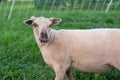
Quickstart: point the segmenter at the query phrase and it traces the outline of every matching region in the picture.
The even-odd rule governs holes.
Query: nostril
[[[47,40],[48,36],[47,33],[41,33],[41,38],[46,38]]]
[[[43,35],[43,33],[39,33],[42,35]]]
[[[44,35],[47,40],[48,36],[46,32]]]
[[[40,34],[43,35],[43,33]]]
[[[44,36],[44,33],[41,33],[41,38],[45,37]]]

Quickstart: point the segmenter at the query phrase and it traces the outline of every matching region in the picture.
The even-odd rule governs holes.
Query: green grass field
[[[0,80],[54,80],[55,75],[54,72],[44,61],[38,47],[36,43],[33,35],[32,28],[25,25],[23,23],[24,20],[29,18],[34,15],[34,16],[39,17],[37,16],[53,17],[57,17],[62,18],[62,22],[58,25],[53,28],[56,29],[84,29],[103,28],[120,28],[120,11],[116,11],[105,13],[102,11],[89,11],[71,10],[38,10],[34,8],[34,5],[32,5],[28,6],[29,3],[21,3],[23,6],[19,5],[20,3],[15,3],[15,6],[10,20],[7,20],[8,14],[9,14],[10,4],[12,3],[8,3],[8,4],[8,10],[5,5],[7,4],[7,3],[3,3],[3,4],[0,3],[0,7],[2,5],[0,15],[0,62]],[[102,73],[101,74],[96,80],[120,80],[120,73],[118,70],[114,69],[113,70],[108,72]],[[88,73],[75,70],[73,70],[73,73],[75,80],[95,80],[94,75],[93,73]],[[28,8],[29,6],[29,10]]]

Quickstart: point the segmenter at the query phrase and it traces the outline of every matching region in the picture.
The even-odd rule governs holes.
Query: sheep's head
[[[50,33],[51,27],[61,22],[61,19],[57,18],[51,18],[39,17],[37,18],[33,16],[29,19],[24,21],[24,23],[33,27],[34,34],[35,34],[40,41],[41,42],[43,43],[48,42],[48,41],[50,37]]]

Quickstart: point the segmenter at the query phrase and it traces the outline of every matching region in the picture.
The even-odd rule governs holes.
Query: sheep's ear
[[[50,18],[50,22],[51,20],[52,22],[51,26],[59,24],[62,20],[63,19],[57,18]]]
[[[25,20],[24,23],[28,25],[31,25],[36,18],[33,16],[28,20]]]
[[[30,25],[34,22],[31,20],[25,20],[24,23],[28,25]]]

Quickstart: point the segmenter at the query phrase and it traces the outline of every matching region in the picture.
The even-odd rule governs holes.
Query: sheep
[[[39,17],[37,18],[33,16],[29,19],[24,21],[25,24],[32,26],[35,38],[37,43],[39,47],[45,62],[52,68],[54,69],[56,75],[55,80],[63,80],[65,75],[67,76],[68,80],[74,80],[73,75],[72,77],[71,69],[74,68],[82,71],[95,73],[96,74],[113,69],[114,67],[120,70],[120,30],[118,29],[103,29],[105,28],[100,29],[96,29],[78,30],[56,30],[52,29],[53,26],[59,24],[62,20],[59,18],[51,18]]]

